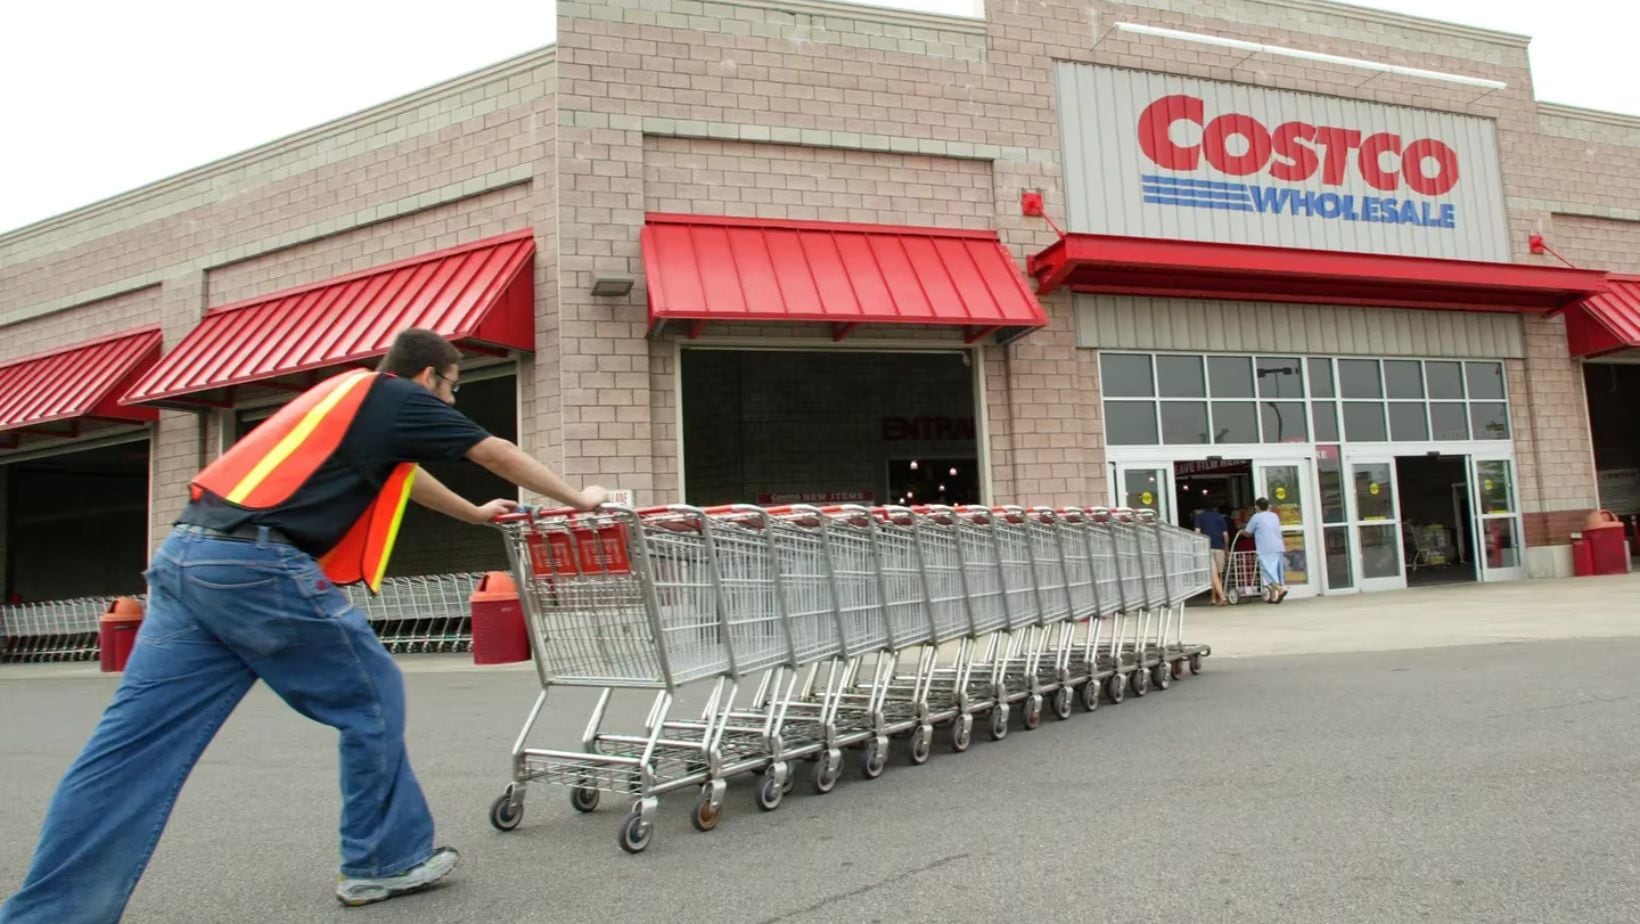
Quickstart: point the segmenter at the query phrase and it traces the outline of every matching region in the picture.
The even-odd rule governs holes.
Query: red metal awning
[[[1197,298],[1511,312],[1547,312],[1564,307],[1605,290],[1605,272],[1517,264],[1297,249],[1280,247],[1070,233],[1028,261],[1028,271],[1037,281],[1039,295],[1066,286],[1080,292]]]
[[[87,423],[124,423],[153,421],[158,416],[154,409],[123,407],[117,400],[127,387],[155,364],[161,352],[162,334],[158,328],[146,328],[13,360],[0,367],[0,448],[16,448],[24,436],[71,438],[83,435]]]
[[[534,350],[533,230],[523,230],[318,283],[211,309],[192,332],[122,398],[125,403],[181,407],[229,407],[248,386],[284,392],[304,390],[318,380],[319,370],[369,360],[384,354],[397,332],[414,326],[435,330],[468,351],[491,354]]]
[[[641,236],[652,335],[670,321],[686,321],[692,337],[708,322],[815,322],[832,324],[834,339],[840,339],[859,324],[961,326],[970,343],[994,332],[1002,342],[1048,324],[1045,314],[995,232],[840,223],[649,214]]]
[[[1567,311],[1566,318],[1569,350],[1572,356],[1591,358],[1640,348],[1640,276],[1615,275],[1609,276],[1609,287],[1607,291],[1584,300]]]

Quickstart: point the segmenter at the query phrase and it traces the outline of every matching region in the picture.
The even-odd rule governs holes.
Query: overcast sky
[[[552,42],[554,9],[548,0],[484,0],[468,4],[406,0],[389,3],[364,0],[298,0],[250,5],[196,0],[100,1],[75,3],[9,2],[0,31],[0,118],[6,130],[0,148],[0,230],[16,228],[148,183]],[[1640,115],[1640,80],[1634,72],[1640,5],[1627,0],[1373,0],[1363,5],[1529,35],[1538,99]],[[979,0],[901,0],[887,5],[974,15]]]

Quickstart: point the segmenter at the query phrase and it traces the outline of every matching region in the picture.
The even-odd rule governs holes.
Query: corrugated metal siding
[[[1169,75],[1064,62],[1056,68],[1069,230],[1078,232],[1506,262],[1511,258],[1494,122],[1487,119]],[[1323,185],[1320,168],[1307,180],[1281,181],[1262,171],[1246,176],[1219,172],[1203,158],[1193,171],[1168,170],[1151,161],[1139,147],[1140,114],[1158,97],[1184,93],[1204,100],[1206,121],[1231,111],[1251,115],[1271,131],[1291,121],[1356,129],[1366,136],[1380,132],[1396,132],[1404,145],[1425,137],[1441,140],[1458,153],[1458,184],[1442,197],[1422,197],[1402,184],[1394,193],[1373,189],[1359,174],[1357,151],[1351,150],[1341,185]],[[1408,199],[1437,212],[1446,203],[1457,210],[1453,229],[1257,211],[1246,190],[1254,186],[1274,190],[1349,195],[1362,208],[1363,197]],[[1195,181],[1195,190],[1208,190],[1200,183],[1232,184],[1205,192],[1177,192],[1186,201],[1217,199],[1216,205],[1146,203],[1141,178],[1158,177],[1154,182]],[[1171,139],[1182,146],[1199,142],[1201,127],[1175,125]]]
[[[1272,351],[1313,354],[1491,358],[1524,357],[1521,318],[1514,314],[1155,298],[1126,296],[1082,295],[1076,297],[1077,343],[1084,348],[1248,352]]]

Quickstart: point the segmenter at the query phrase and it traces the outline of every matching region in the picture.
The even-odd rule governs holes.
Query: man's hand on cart
[[[583,489],[575,506],[580,510],[585,511],[595,510],[609,500],[609,491],[602,486],[592,485]]]
[[[521,505],[517,501],[506,499],[494,499],[478,507],[478,516],[475,523],[488,523],[505,514],[511,513],[519,509]]]

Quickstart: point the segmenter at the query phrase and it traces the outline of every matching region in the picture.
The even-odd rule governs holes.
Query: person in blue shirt
[[[1206,506],[1196,512],[1194,523],[1197,532],[1206,535],[1209,539],[1213,566],[1212,587],[1212,602],[1216,607],[1228,604],[1222,582],[1222,575],[1225,569],[1229,535],[1229,525],[1225,517],[1211,506]]]
[[[1269,510],[1269,500],[1260,496],[1255,502],[1258,512],[1249,519],[1245,530],[1255,540],[1255,549],[1266,587],[1266,601],[1276,605],[1283,601],[1288,592],[1284,582],[1285,546],[1280,520],[1277,514]]]

